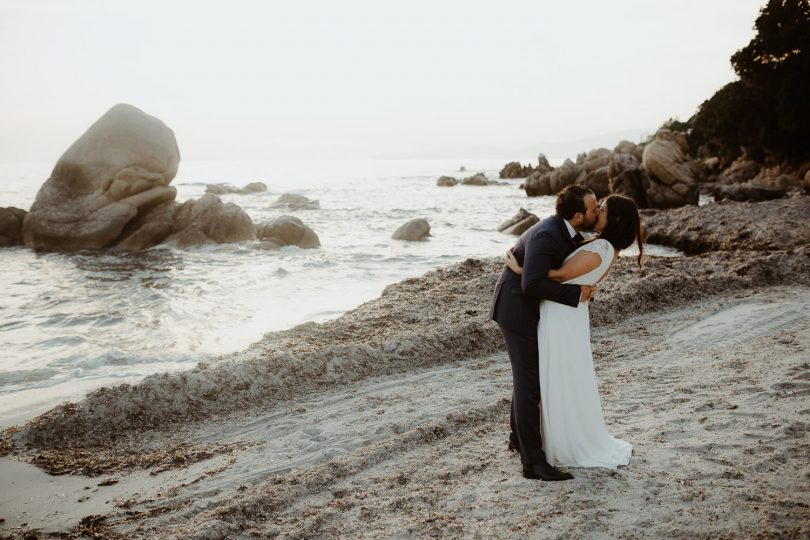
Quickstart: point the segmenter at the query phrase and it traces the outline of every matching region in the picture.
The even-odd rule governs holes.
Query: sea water
[[[443,174],[461,179],[481,171],[495,181],[506,159],[451,159],[443,160],[327,160],[252,162],[183,162],[174,181],[178,202],[201,197],[209,183],[228,183],[238,187],[261,180],[269,187],[266,193],[221,195],[221,199],[241,206],[256,224],[284,215],[296,215],[320,236],[320,249],[263,249],[258,241],[178,249],[162,245],[140,253],[116,255],[103,252],[37,253],[27,248],[0,248],[0,424],[35,413],[63,400],[74,400],[98,386],[137,381],[150,373],[187,369],[205,359],[244,349],[268,331],[286,329],[306,321],[327,321],[379,295],[385,286],[464,259],[498,256],[514,243],[515,237],[497,231],[497,226],[524,208],[543,218],[553,212],[554,197],[527,198],[519,180],[502,180],[507,185],[437,187],[436,180]],[[53,165],[45,163],[0,164],[0,205],[29,209]],[[427,218],[432,232],[428,241],[408,242],[390,239],[395,229],[413,218]],[[292,211],[271,206],[284,193],[295,193],[319,201],[320,209]],[[652,252],[666,256],[673,251],[657,247]]]

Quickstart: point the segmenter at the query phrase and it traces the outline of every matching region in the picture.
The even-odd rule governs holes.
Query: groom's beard
[[[585,232],[590,233],[594,232],[594,227],[598,221],[598,217],[589,223],[583,222],[577,229],[576,227],[577,232]]]

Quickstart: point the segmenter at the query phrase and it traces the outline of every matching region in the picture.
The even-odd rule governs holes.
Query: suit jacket
[[[549,300],[574,307],[578,306],[580,295],[580,285],[562,284],[547,278],[548,270],[561,267],[565,258],[577,248],[566,227],[562,217],[555,215],[543,220],[531,227],[517,240],[513,251],[516,258],[523,268],[522,277],[505,267],[498,280],[493,295],[490,313],[490,318],[506,329],[529,337],[536,336],[539,313],[539,304],[541,300]]]

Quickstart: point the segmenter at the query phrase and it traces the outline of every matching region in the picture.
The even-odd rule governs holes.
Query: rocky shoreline
[[[23,425],[3,431],[0,449],[6,463],[30,463],[77,486],[82,478],[107,476],[100,484],[86,498],[92,506],[70,506],[73,512],[96,507],[101,514],[86,515],[79,524],[54,526],[77,536],[91,532],[108,537],[147,537],[159,535],[219,538],[257,533],[273,536],[330,535],[352,531],[363,537],[361,522],[389,515],[413,515],[417,534],[445,531],[469,532],[459,511],[438,512],[442,498],[452,496],[449,485],[485,482],[485,490],[496,489],[500,476],[511,477],[508,458],[498,446],[505,438],[509,371],[498,329],[488,318],[489,299],[502,263],[499,258],[465,261],[387,287],[381,296],[330,322],[305,324],[287,331],[269,333],[246,350],[181,373],[151,375],[138,384],[99,389],[80,402],[61,405]],[[696,353],[698,345],[656,337],[669,323],[648,329],[638,318],[695,321],[711,312],[713,302],[759,294],[778,303],[792,296],[768,290],[790,287],[800,296],[810,289],[810,197],[799,194],[786,199],[755,204],[728,202],[697,207],[646,212],[645,223],[650,238],[664,245],[680,246],[695,255],[650,258],[641,269],[633,257],[622,257],[589,310],[600,360],[623,357],[622,347],[642,347],[633,355],[654,355],[675,343],[671,361]],[[452,461],[418,473],[416,466],[438,448],[458,450],[459,476]],[[479,510],[491,519],[493,535],[516,529],[509,517],[483,501]],[[810,524],[792,512],[773,522],[797,538]],[[625,375],[618,371],[600,384],[606,396],[627,390]],[[318,446],[344,437],[346,453],[318,453]],[[402,471],[380,474],[395,486],[380,493],[373,486],[380,467]],[[391,516],[370,530],[394,532],[406,526]],[[586,494],[602,485],[598,470],[588,471]],[[804,424],[796,420],[787,440],[800,442]],[[350,511],[350,521],[329,521],[334,509]],[[639,419],[656,445],[651,417],[645,413]],[[711,404],[726,399],[723,387],[712,386]],[[105,489],[121,492],[111,510]],[[306,463],[282,465],[299,451]],[[390,464],[391,455],[405,456],[401,466]],[[417,493],[426,502],[417,504],[404,491]],[[736,504],[730,494],[720,505],[730,509]],[[684,315],[666,315],[679,308],[688,308]],[[331,502],[325,508],[319,502],[325,493]],[[700,522],[703,532],[712,530],[710,522]],[[658,472],[654,485],[667,484]],[[459,392],[446,392],[451,380]],[[791,446],[785,450],[792,457],[798,450]],[[401,499],[403,508],[387,507]],[[646,491],[643,479],[634,489]],[[661,402],[662,411],[677,410]],[[433,529],[428,514],[437,516]],[[222,486],[212,491],[207,482]],[[247,470],[259,475],[249,480]]]
[[[696,208],[683,207],[665,212],[643,211],[648,242],[674,247],[690,255],[719,250],[736,250],[763,251],[798,248],[810,244],[810,228],[808,224],[808,211],[803,207],[808,198],[796,192],[791,198],[755,203],[750,202],[732,203],[725,201]]]
[[[387,287],[380,298],[366,303],[335,320],[321,324],[308,323],[286,331],[270,333],[243,352],[229,355],[186,372],[153,375],[138,384],[98,389],[80,403],[60,406],[35,419],[14,434],[15,448],[49,449],[127,444],[145,430],[168,430],[178,425],[265,406],[309,393],[367,378],[432,366],[502,350],[502,340],[496,325],[487,319],[490,296],[502,262],[497,258],[482,260],[469,260]],[[631,316],[678,305],[737,288],[783,284],[810,285],[810,237],[808,196],[798,195],[789,199],[759,203],[728,203],[655,212],[644,217],[650,240],[702,255],[651,259],[640,269],[633,258],[621,258],[590,310],[594,327],[614,323]]]

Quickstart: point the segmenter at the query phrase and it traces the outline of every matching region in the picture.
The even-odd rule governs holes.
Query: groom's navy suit
[[[511,418],[512,437],[516,435],[520,450],[522,462],[527,465],[547,462],[542,447],[538,406],[540,402],[539,369],[537,334],[540,300],[548,300],[574,307],[578,306],[580,295],[580,285],[562,284],[546,278],[550,269],[559,268],[565,259],[576,247],[562,217],[554,215],[539,222],[526,231],[518,240],[513,249],[514,256],[523,268],[522,276],[514,273],[508,267],[503,270],[496,284],[491,305],[490,317],[498,323],[505,339],[511,363],[513,378],[513,394]]]

